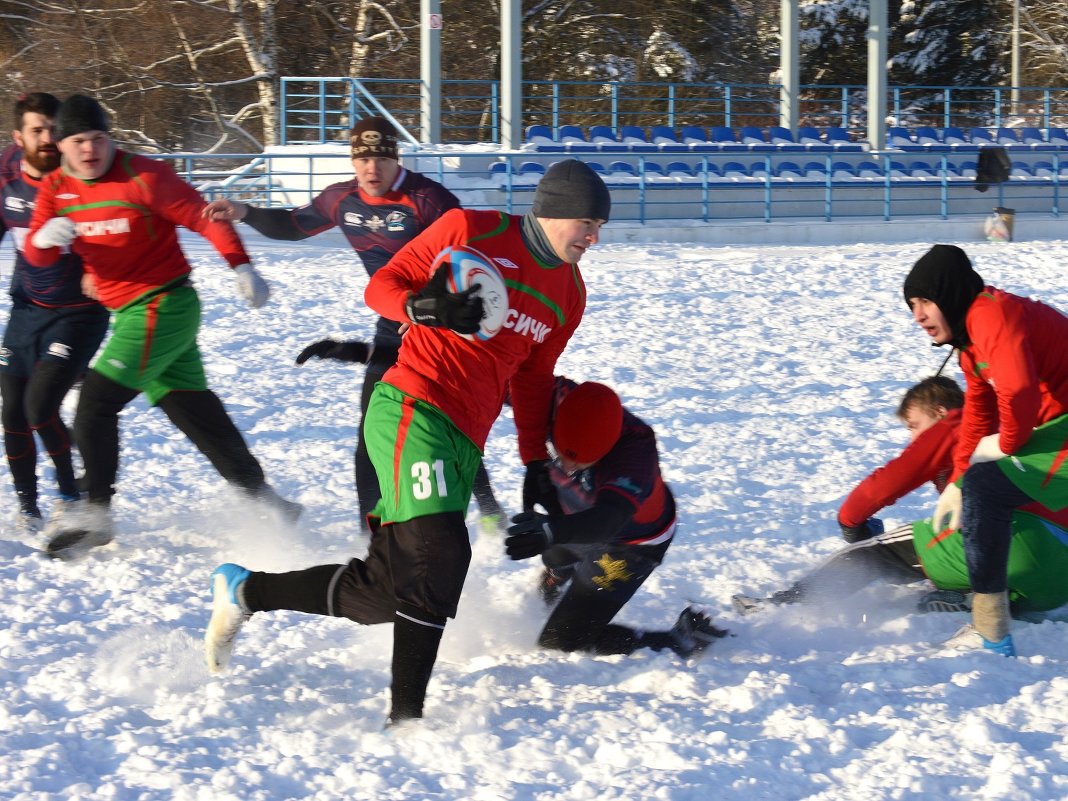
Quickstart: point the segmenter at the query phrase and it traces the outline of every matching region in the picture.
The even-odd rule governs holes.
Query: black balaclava
[[[958,246],[935,244],[918,260],[904,281],[903,291],[906,303],[912,298],[924,298],[937,304],[953,334],[952,345],[961,347],[967,344],[965,318],[968,310],[985,285],[983,279],[973,268],[971,262],[965,252]]]

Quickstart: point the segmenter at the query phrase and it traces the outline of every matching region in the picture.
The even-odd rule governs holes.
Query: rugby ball
[[[509,309],[507,287],[498,267],[487,256],[466,245],[446,247],[435,260],[431,273],[435,272],[440,264],[447,262],[452,266],[445,282],[450,292],[461,292],[472,287],[477,287],[475,294],[483,300],[483,315],[478,332],[464,337],[474,340],[488,340],[497,334],[503,326]]]

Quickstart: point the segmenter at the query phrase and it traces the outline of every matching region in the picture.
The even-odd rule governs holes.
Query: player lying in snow
[[[745,615],[770,605],[841,598],[861,590],[876,578],[903,585],[927,578],[939,589],[922,596],[918,607],[923,611],[963,611],[969,609],[969,581],[960,529],[935,530],[927,518],[884,533],[874,514],[930,480],[941,493],[952,470],[952,455],[957,439],[965,395],[954,381],[941,375],[925,379],[907,391],[897,412],[910,431],[911,441],[900,455],[864,479],[847,498],[838,515],[844,538],[852,544],[839,551],[795,584],[764,599],[737,594],[732,600],[736,610]],[[1009,592],[1013,614],[1050,610],[1068,602],[1068,531],[1068,511],[1053,512],[1035,503],[1013,513],[1013,537],[1009,561]]]
[[[649,426],[625,409],[611,388],[594,382],[580,384],[557,376],[549,441],[558,457],[541,465],[541,472],[533,471],[523,490],[524,513],[514,517],[504,545],[513,561],[540,555],[545,566],[538,585],[543,597],[550,605],[567,586],[537,641],[541,646],[566,651],[586,650],[599,654],[629,654],[641,648],[670,649],[685,657],[696,654],[727,632],[714,626],[710,617],[697,607],[686,608],[670,631],[643,631],[610,622],[661,562],[676,530],[675,500],[661,477],[655,435]],[[549,514],[533,511],[538,504]]]

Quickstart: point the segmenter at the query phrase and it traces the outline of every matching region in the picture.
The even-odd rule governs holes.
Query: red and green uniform
[[[1022,611],[1036,611],[1056,608],[1068,602],[1068,583],[1063,579],[1068,573],[1068,509],[1054,512],[1035,503],[1016,511],[1012,520],[1013,537],[1009,552],[1008,587],[1013,606]],[[944,418],[917,436],[900,455],[864,479],[847,498],[839,513],[839,520],[848,525],[857,525],[929,481],[941,492],[952,469],[954,446],[958,439],[963,413],[955,408]],[[966,591],[970,589],[962,535],[959,529],[936,532],[927,519],[912,522],[912,542],[925,575],[939,588]]]
[[[965,320],[969,344],[960,350],[960,366],[966,381],[965,403],[959,438],[954,453],[954,479],[966,472],[971,454],[982,437],[998,432],[1000,449],[1011,457],[998,461],[1002,471],[1020,490],[1052,510],[1068,507],[1068,361],[1064,356],[1068,333],[1068,317],[1050,306],[987,286],[969,307]]]
[[[487,341],[469,340],[449,330],[414,325],[405,336],[396,365],[387,372],[383,380],[404,395],[436,409],[480,452],[509,390],[523,463],[548,457],[545,438],[550,416],[556,362],[580,322],[585,306],[585,287],[577,265],[541,261],[527,248],[520,231],[521,218],[494,211],[450,210],[373,275],[365,293],[366,304],[386,318],[405,321],[405,301],[429,282],[429,269],[436,256],[447,246],[470,245],[494,261],[508,286],[509,311],[502,331]],[[397,475],[396,464],[423,460],[403,454],[407,422],[400,418],[399,427],[367,444],[379,475]],[[410,494],[408,503],[395,493],[379,511],[386,523],[418,516],[421,506]],[[396,403],[377,391],[368,413],[373,416],[375,403]],[[466,508],[468,496],[455,509]],[[417,403],[411,412],[421,414]]]
[[[94,369],[127,388],[143,390],[153,404],[173,389],[201,391],[207,387],[196,341],[201,306],[188,279],[191,269],[178,243],[177,226],[183,226],[207,238],[232,268],[250,260],[231,223],[207,221],[201,214],[206,202],[165,163],[116,149],[111,167],[99,179],[82,180],[59,168],[41,182],[24,255],[33,267],[46,268],[62,255],[59,248],[38,248],[32,244],[33,234],[51,218],[63,216],[74,220],[77,235],[70,249],[81,257],[86,271],[93,276],[101,303],[116,312],[112,335],[94,364]]]

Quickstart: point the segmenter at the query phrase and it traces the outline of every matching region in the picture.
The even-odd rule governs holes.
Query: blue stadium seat
[[[1048,144],[1058,149],[1068,149],[1068,129],[1060,128],[1049,128],[1046,132],[1046,140]]]
[[[827,146],[822,140],[818,129],[810,126],[802,126],[798,128],[796,138],[797,143],[807,149],[821,149]]]
[[[709,141],[721,147],[731,147],[737,145],[738,141],[733,130],[726,126],[714,126],[710,128],[710,134]]]
[[[828,175],[826,162],[822,161],[809,161],[803,165],[803,173],[805,178],[814,181],[822,183],[826,182]]]
[[[629,152],[655,152],[658,150],[657,146],[650,142],[646,135],[644,128],[637,126],[624,125],[619,127],[618,139],[625,147]]]
[[[644,160],[635,166],[638,175],[641,176],[644,170],[644,175],[648,178],[662,178],[666,173],[663,165],[656,161]]]
[[[880,165],[872,161],[862,161],[856,165],[855,171],[857,176],[861,178],[883,178],[884,174]]]
[[[782,161],[777,166],[775,172],[776,178],[795,181],[803,179],[805,176],[803,171],[800,166],[796,163],[788,161]]]
[[[915,129],[914,135],[916,143],[926,148],[941,146],[942,142],[935,128],[926,126],[920,126]]]
[[[774,176],[775,172],[766,161],[755,161],[746,165],[749,176],[763,180]]]
[[[1019,130],[1021,145],[1027,147],[1032,150],[1041,151],[1054,149],[1044,138],[1040,129],[1032,127],[1027,127]]]
[[[827,127],[825,130],[825,140],[828,145],[839,151],[863,151],[864,147],[861,143],[852,141],[848,131],[844,128],[838,127]]]
[[[615,132],[611,127],[603,125],[594,125],[589,127],[588,136],[590,144],[595,145],[599,151],[604,152],[622,151],[628,149],[628,146],[620,141],[616,136]]]
[[[836,181],[850,181],[857,178],[856,168],[847,162],[841,161],[837,161],[832,164],[832,178]]]
[[[557,132],[557,141],[569,152],[596,152],[597,146],[590,143],[586,138],[584,131],[580,126],[567,124],[560,126]]]
[[[511,168],[510,162],[506,161],[496,161],[491,164],[489,170],[490,177],[495,177],[502,178],[507,176]]]
[[[555,144],[550,126],[541,124],[534,124],[527,127],[526,132],[526,141],[533,144]]]
[[[746,146],[750,151],[760,151],[775,150],[774,146],[769,143],[761,129],[754,126],[743,126],[739,131],[738,139],[740,143]]]
[[[1052,163],[1048,161],[1039,161],[1032,164],[1031,167],[1032,174],[1037,178],[1044,179],[1050,179],[1055,175]]]
[[[971,144],[979,146],[994,145],[995,143],[993,136],[987,129],[979,127],[973,127],[969,129],[969,140]]]
[[[695,172],[692,166],[684,162],[676,161],[667,164],[666,168],[666,172],[669,177],[686,178],[690,178],[694,176]]]
[[[702,126],[683,126],[680,132],[682,142],[688,145],[706,145],[709,141],[707,134]]]
[[[741,162],[733,161],[720,164],[720,174],[725,178],[733,180],[743,180],[751,178],[749,172],[745,166]]]
[[[613,161],[608,166],[608,174],[614,177],[637,177],[638,171],[635,165],[628,162],[620,161]]]
[[[914,161],[909,163],[907,171],[911,177],[926,180],[931,180],[940,177],[937,169],[933,168],[930,163],[923,161]]]
[[[948,146],[953,148],[966,147],[970,146],[961,128],[950,126],[942,129],[940,138],[944,146]]]
[[[906,127],[895,126],[888,127],[886,132],[887,146],[894,149],[908,150],[913,149],[918,144]]]
[[[1020,140],[1015,129],[1004,127],[996,129],[995,138],[996,144],[1009,147],[1016,147],[1020,145]]]
[[[546,169],[545,165],[539,162],[527,161],[520,164],[518,170],[518,177],[527,180],[538,181],[544,174]]]
[[[960,177],[965,179],[974,180],[977,174],[977,162],[972,159],[967,159],[957,163],[955,166],[955,170]]]
[[[689,150],[688,146],[680,141],[676,132],[672,127],[664,126],[652,126],[650,130],[650,139],[655,148],[661,152],[666,153],[672,153],[685,152]]]
[[[585,161],[584,163],[592,170],[596,173],[604,175],[607,171],[603,164],[599,162],[595,161]]]

